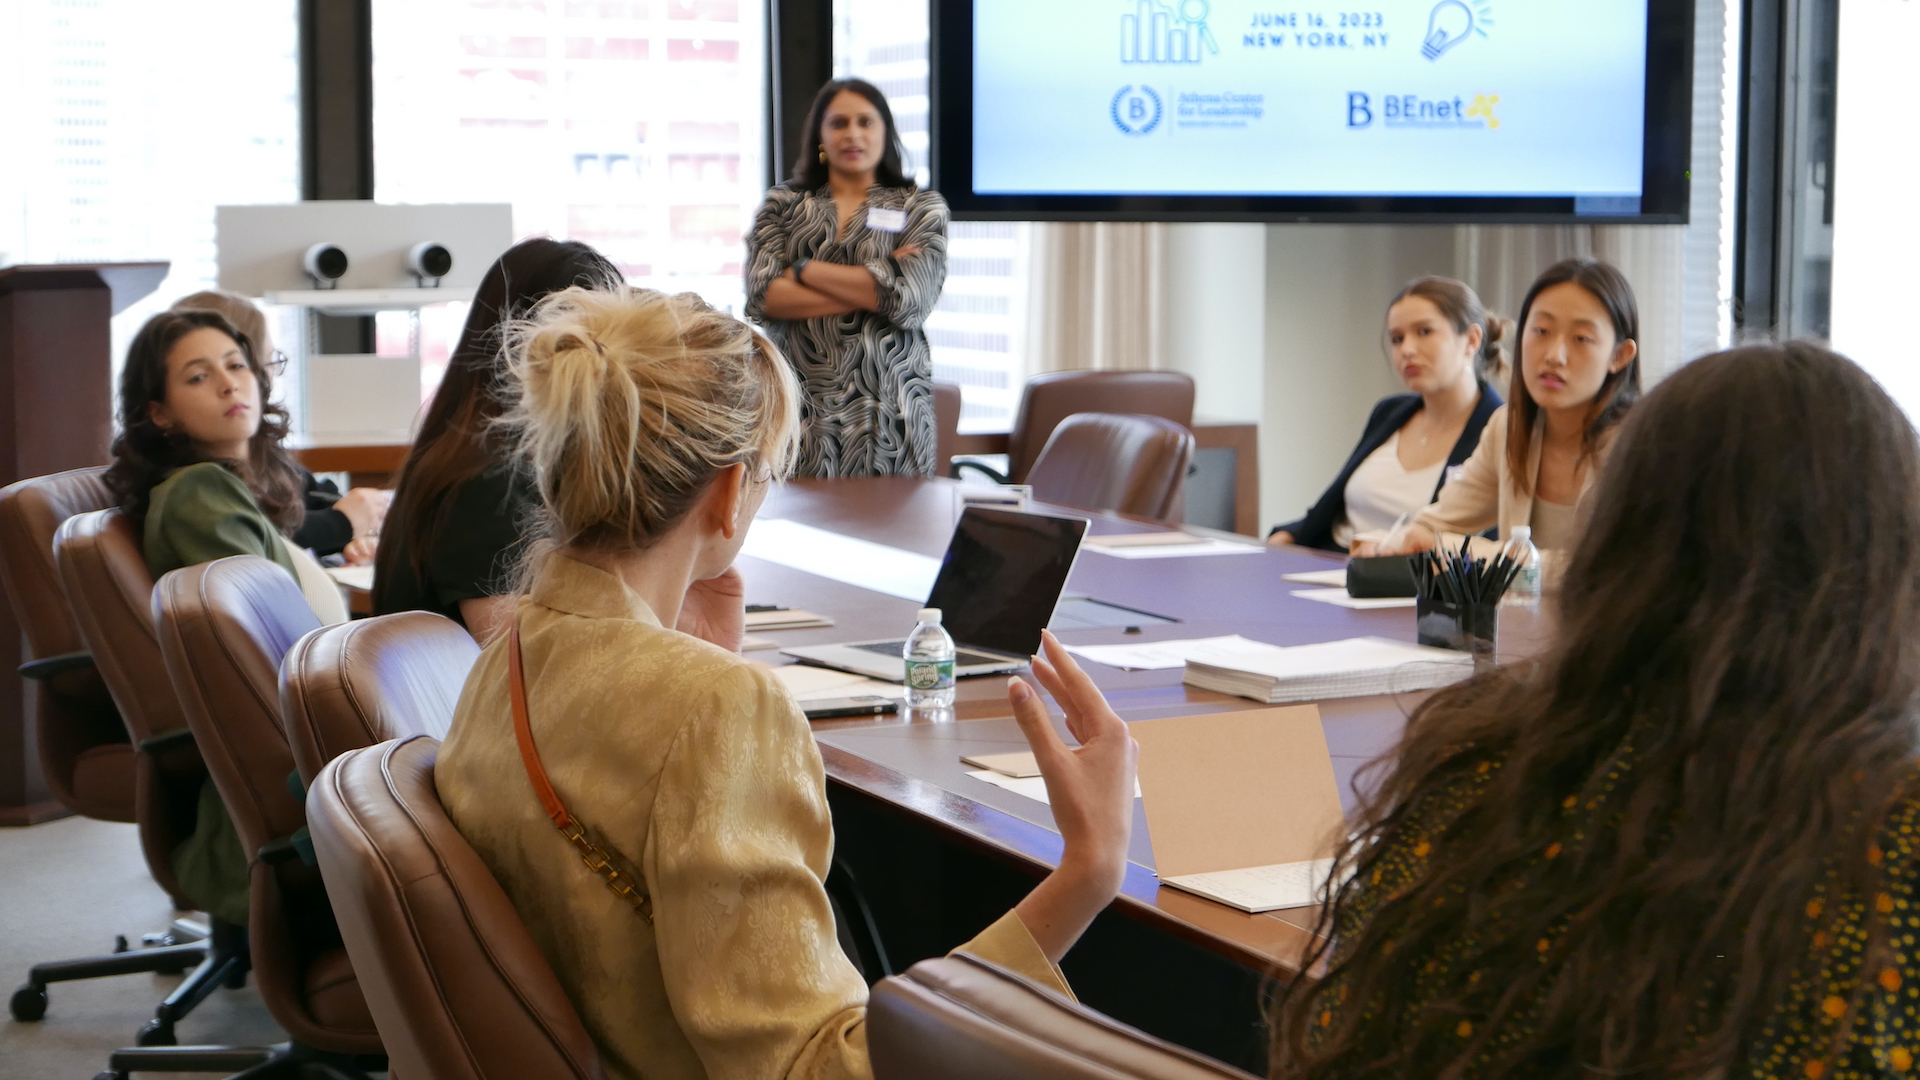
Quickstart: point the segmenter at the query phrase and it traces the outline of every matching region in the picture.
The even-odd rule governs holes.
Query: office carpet
[[[112,951],[115,934],[124,934],[138,948],[140,934],[164,930],[175,915],[166,896],[149,878],[133,826],[74,817],[27,828],[0,828],[0,992],[10,994],[36,962],[84,957]],[[86,1080],[105,1068],[109,1051],[127,1045],[180,977],[136,974],[52,985],[46,1019],[22,1024],[0,1013],[0,1080]],[[269,1044],[285,1040],[251,983],[241,991],[219,990],[176,1027],[180,1043]],[[209,1074],[172,1074],[193,1078]]]

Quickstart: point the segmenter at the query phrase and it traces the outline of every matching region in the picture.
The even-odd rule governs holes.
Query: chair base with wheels
[[[15,990],[10,1000],[10,1014],[15,1021],[30,1022],[43,1019],[49,1004],[48,986],[57,983],[128,974],[151,973],[174,975],[206,962],[210,954],[207,930],[180,919],[166,933],[146,935],[142,943],[150,947],[132,951],[124,935],[117,936],[115,952],[107,955],[37,964],[30,969],[27,981]]]
[[[371,1080],[369,1073],[388,1071],[384,1057],[354,1057],[328,1053],[293,1042],[272,1046],[250,1047],[205,1046],[138,1047],[115,1050],[110,1057],[108,1069],[95,1075],[94,1080],[130,1080],[131,1072],[230,1072],[229,1080]]]
[[[195,969],[157,1008],[155,1016],[136,1036],[136,1045],[143,1047],[172,1046],[177,1044],[173,1026],[216,989],[224,986],[233,990],[244,986],[250,963],[246,928],[217,918],[212,920],[204,956]]]

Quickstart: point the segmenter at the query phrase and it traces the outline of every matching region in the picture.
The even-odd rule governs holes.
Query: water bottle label
[[[954,661],[950,659],[941,661],[921,660],[906,660],[906,683],[911,689],[922,690],[945,689],[954,685]]]

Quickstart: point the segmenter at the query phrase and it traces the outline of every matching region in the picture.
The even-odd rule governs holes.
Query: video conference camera
[[[421,286],[426,286],[430,278],[434,286],[451,270],[453,263],[452,254],[446,246],[434,241],[423,241],[413,246],[409,251],[408,268]]]
[[[318,288],[335,288],[339,279],[348,271],[349,260],[344,250],[332,243],[320,242],[308,248],[303,259],[304,270]]]

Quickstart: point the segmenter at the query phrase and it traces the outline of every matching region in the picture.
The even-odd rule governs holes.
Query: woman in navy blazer
[[[1388,396],[1375,405],[1360,441],[1333,482],[1301,519],[1275,527],[1268,540],[1345,552],[1355,534],[1385,529],[1397,518],[1432,502],[1445,484],[1447,470],[1464,462],[1472,453],[1488,420],[1503,401],[1490,383],[1502,369],[1503,321],[1488,315],[1475,293],[1462,282],[1429,276],[1412,281],[1392,300],[1387,317],[1387,344],[1395,371],[1412,392]],[[1451,446],[1444,459],[1438,455],[1442,446]]]

